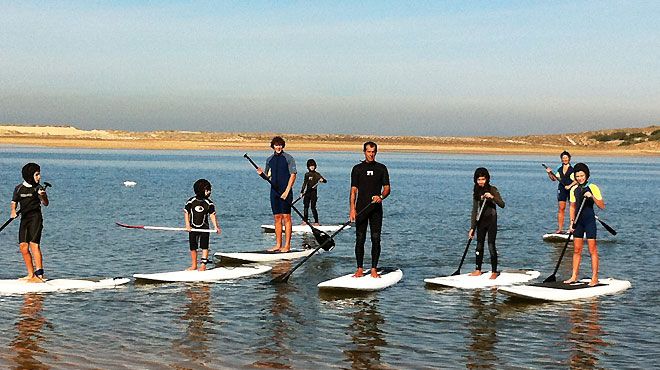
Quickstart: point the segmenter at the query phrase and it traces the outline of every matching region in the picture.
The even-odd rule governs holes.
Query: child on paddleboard
[[[597,235],[596,221],[594,209],[594,204],[601,209],[605,209],[605,205],[602,195],[598,186],[589,182],[590,172],[588,166],[583,163],[579,163],[574,166],[575,179],[578,185],[572,188],[570,192],[570,217],[571,227],[570,232],[573,232],[574,238],[574,248],[572,274],[571,278],[563,282],[570,283],[578,280],[579,267],[581,262],[581,254],[584,242],[584,236],[586,236],[592,264],[592,276],[589,285],[593,286],[598,284],[599,259],[596,239]],[[578,217],[577,213],[579,208],[583,201],[585,202]]]
[[[473,201],[471,217],[471,227],[468,234],[468,238],[472,239],[476,230],[477,235],[476,258],[476,270],[469,274],[471,276],[478,276],[482,274],[481,270],[483,261],[484,245],[487,237],[492,270],[490,279],[495,279],[500,275],[497,269],[498,257],[495,243],[497,232],[497,216],[496,205],[501,208],[505,208],[505,203],[496,187],[490,184],[490,175],[486,168],[480,167],[475,170],[474,176]],[[477,215],[481,202],[485,202],[479,221],[477,223]]]
[[[316,171],[317,165],[314,159],[308,159],[307,166],[308,171],[305,175],[301,190],[301,194],[303,195],[304,211],[304,216],[303,225],[307,224],[304,220],[308,220],[308,212],[311,205],[311,208],[314,219],[314,226],[319,226],[319,219],[316,207],[317,199],[317,189],[316,187],[319,182],[326,183],[328,182],[321,174]]]
[[[188,270],[197,270],[197,249],[202,248],[202,256],[199,271],[204,271],[210,261],[208,258],[210,233],[204,232],[196,232],[195,229],[209,229],[209,217],[214,225],[215,232],[220,234],[221,230],[217,222],[215,206],[209,197],[212,189],[211,183],[205,179],[199,179],[194,183],[193,188],[195,195],[188,200],[184,208],[184,214],[185,226],[189,233],[189,244],[192,264]]]
[[[42,254],[40,248],[40,243],[43,227],[43,218],[41,210],[41,205],[48,206],[49,202],[45,188],[40,183],[41,177],[40,166],[35,163],[28,163],[22,169],[23,182],[16,186],[12,197],[10,217],[14,220],[20,212],[21,218],[19,229],[19,247],[25,263],[27,271],[27,275],[23,279],[29,282],[43,282],[45,278],[44,274]],[[17,203],[20,207],[17,211]]]
[[[562,163],[553,174],[552,170],[548,166],[546,169],[548,176],[551,181],[558,181],[557,197],[558,203],[558,211],[557,215],[558,227],[555,233],[559,234],[563,232],[563,227],[565,215],[566,203],[569,197],[569,192],[571,188],[577,184],[574,177],[574,170],[570,163],[571,157],[570,153],[568,151],[564,151],[559,155]]]

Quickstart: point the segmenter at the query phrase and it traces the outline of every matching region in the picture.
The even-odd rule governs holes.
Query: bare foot
[[[469,276],[479,276],[483,273],[479,270],[476,270],[470,273],[469,272]]]
[[[378,274],[377,269],[373,268],[371,270],[371,274],[370,274],[372,278],[380,278],[382,277]]]
[[[589,284],[589,286],[595,286],[599,284],[598,278],[592,279],[594,278],[592,278]]]
[[[18,280],[28,280],[33,276],[31,275],[27,275],[24,277],[18,278]]]
[[[566,284],[571,284],[576,282],[577,280],[576,278],[572,277],[569,279],[562,282]]]
[[[496,279],[499,275],[501,273],[497,272],[492,272],[490,278],[488,279],[494,280],[492,279]]]
[[[28,279],[27,278],[27,282],[32,283],[43,283],[46,281],[38,277],[34,276]]]
[[[276,246],[272,248],[267,250],[268,251],[272,252],[276,252],[280,250],[281,248],[280,246]]]
[[[557,229],[555,232],[555,234],[563,234],[563,230],[561,229]]]
[[[307,222],[303,221],[302,221],[301,225],[304,226],[308,225],[307,224]]]
[[[187,267],[186,271],[193,271],[197,270],[197,267],[196,266],[192,266],[188,268]]]
[[[312,226],[320,226],[320,223],[316,222],[312,224],[314,225]]]
[[[362,268],[358,268],[356,272],[353,276],[353,277],[358,278],[364,276],[363,271],[363,269]]]
[[[290,251],[290,246],[286,246],[280,249],[279,250],[280,253],[285,253]]]
[[[206,266],[205,264],[201,264],[198,270],[199,271],[204,271],[206,270]]]

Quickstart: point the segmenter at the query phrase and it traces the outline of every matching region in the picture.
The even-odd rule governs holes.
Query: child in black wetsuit
[[[206,232],[198,232],[193,230],[198,229],[209,229],[209,217],[213,223],[216,233],[220,234],[221,230],[217,222],[215,206],[209,197],[211,193],[211,185],[209,181],[205,179],[200,179],[195,182],[193,188],[196,196],[189,198],[184,208],[184,214],[185,226],[189,233],[189,244],[191,255],[192,264],[188,270],[197,270],[197,249],[201,247],[202,251],[201,265],[199,271],[206,271],[206,265],[210,262],[208,258],[210,233]]]
[[[16,186],[13,195],[11,205],[11,218],[17,218],[19,211],[21,215],[21,220],[19,230],[19,247],[25,263],[27,271],[27,276],[23,278],[29,282],[43,282],[45,279],[43,267],[43,261],[41,251],[39,246],[43,227],[43,217],[41,211],[41,204],[47,207],[49,203],[45,188],[39,183],[41,178],[40,167],[37,163],[28,163],[22,169],[23,183]],[[21,207],[17,210],[17,204]]]
[[[314,159],[309,159],[307,162],[307,167],[308,171],[304,177],[304,181],[302,185],[301,192],[304,196],[303,200],[304,206],[304,217],[303,224],[305,224],[304,220],[308,220],[308,212],[311,204],[311,208],[314,219],[314,225],[319,226],[319,219],[316,207],[317,199],[317,190],[316,186],[319,182],[326,183],[328,182],[320,173],[316,172],[317,165]]]
[[[505,203],[496,187],[490,184],[490,175],[486,168],[481,167],[476,169],[474,175],[473,202],[471,218],[471,227],[468,236],[472,240],[476,228],[477,235],[476,258],[476,269],[469,275],[474,276],[481,275],[481,271],[486,235],[488,236],[488,244],[492,270],[490,279],[496,279],[499,274],[497,267],[497,252],[495,243],[497,232],[497,216],[496,205],[501,208],[505,208]],[[485,202],[479,221],[477,223],[477,213],[481,202]]]

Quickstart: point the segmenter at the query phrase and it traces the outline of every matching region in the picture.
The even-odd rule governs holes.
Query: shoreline
[[[363,142],[369,140],[377,141],[380,152],[480,154],[514,155],[527,154],[556,154],[566,150],[576,155],[627,157],[632,156],[651,157],[660,155],[660,145],[658,141],[646,141],[620,147],[620,141],[600,142],[592,138],[595,135],[620,131],[649,133],[658,130],[659,126],[652,126],[644,128],[630,128],[567,134],[535,135],[512,137],[431,137],[344,135],[320,134],[282,134],[287,141],[287,151],[328,151],[349,152],[360,151]],[[11,145],[33,147],[105,149],[172,150],[270,150],[268,144],[275,133],[238,133],[171,131],[134,132],[107,130],[82,130],[69,126],[38,126],[0,125],[0,146]]]

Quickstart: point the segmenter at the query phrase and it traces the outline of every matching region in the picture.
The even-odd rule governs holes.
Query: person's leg
[[[27,280],[33,278],[34,276],[34,268],[33,264],[32,255],[30,254],[29,245],[27,242],[21,242],[19,245],[20,250],[24,260],[27,272],[27,274],[23,279]]]
[[[357,265],[357,270],[353,277],[359,277],[363,276],[364,245],[366,240],[366,234],[368,223],[367,217],[361,216],[356,219],[355,226],[356,230],[356,234],[355,253]]]
[[[381,251],[381,244],[382,218],[383,215],[382,208],[378,210],[371,213],[369,219],[369,226],[371,234],[371,276],[374,277],[381,277],[377,272],[377,268]]]
[[[476,226],[475,231],[477,235],[477,244],[475,250],[475,270],[468,275],[472,276],[477,276],[481,275],[482,264],[483,262],[483,258],[485,239],[485,232],[484,228],[483,223]]]
[[[596,239],[587,239],[588,246],[591,258],[592,266],[592,276],[589,285],[593,286],[598,284],[599,259]]]
[[[498,258],[496,246],[497,226],[496,218],[488,229],[488,236],[487,238],[491,263],[491,268],[492,272],[490,278],[490,279],[494,279],[499,276],[498,265]]]
[[[314,219],[314,223],[317,227],[319,224],[319,219],[317,209],[316,207],[317,203],[317,194],[315,193],[314,192],[311,196],[310,203],[311,201],[311,208]]]
[[[42,280],[45,279],[42,255],[39,244],[31,242],[29,245],[30,251],[32,255],[34,263],[34,276]]]
[[[566,201],[559,201],[558,204],[558,215],[557,213],[558,227],[556,233],[561,233],[563,229],[564,221],[565,217]]]
[[[581,261],[581,254],[583,246],[583,238],[574,237],[574,249],[572,265],[572,274],[570,279],[563,282],[566,283],[570,283],[574,282],[578,280],[579,269]]]
[[[194,232],[189,232],[189,246],[191,257],[191,266],[186,270],[196,270],[197,268],[197,259],[198,237],[198,233]]]
[[[278,251],[281,249],[282,245],[282,234],[283,218],[283,214],[274,214],[274,224],[276,239],[276,245],[272,248],[268,250],[270,251]]]
[[[304,216],[302,222],[303,225],[307,224],[306,219],[308,222],[309,218],[309,213],[308,215],[310,205],[311,203],[311,198],[309,195],[305,195],[303,199],[304,208],[303,215]]]
[[[206,233],[200,233],[200,246],[202,250],[202,255],[201,262],[200,266],[198,270],[201,271],[205,271],[209,262],[208,258],[209,252],[209,244],[210,234]]]
[[[283,214],[282,217],[282,222],[284,223],[285,229],[285,242],[282,248],[280,248],[280,252],[287,252],[289,251],[291,247],[292,227],[292,220],[290,212],[289,214]]]

